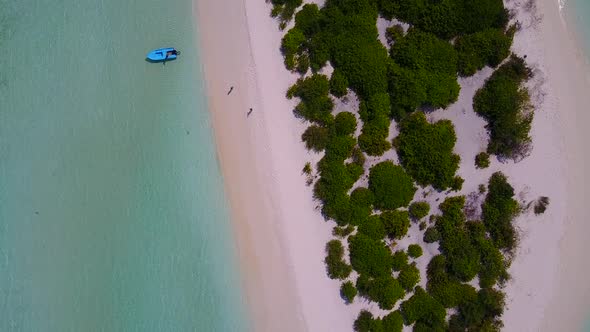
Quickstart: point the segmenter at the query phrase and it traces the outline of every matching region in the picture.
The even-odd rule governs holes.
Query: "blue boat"
[[[147,54],[147,60],[154,62],[163,62],[173,60],[181,53],[174,48],[159,48],[161,49],[157,49],[153,50]]]

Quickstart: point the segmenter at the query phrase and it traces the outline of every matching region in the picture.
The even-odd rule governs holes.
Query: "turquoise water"
[[[0,0],[0,122],[0,331],[246,331],[247,327],[228,215],[215,153],[204,94],[190,0]],[[174,45],[182,51],[181,59],[164,65],[146,63],[143,58],[149,49]]]

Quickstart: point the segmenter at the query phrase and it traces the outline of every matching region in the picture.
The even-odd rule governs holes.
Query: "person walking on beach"
[[[250,108],[247,114],[247,117],[251,116],[249,115],[254,111],[252,110],[254,109]]]
[[[227,94],[228,95],[233,91],[234,87],[232,86],[231,86]]]

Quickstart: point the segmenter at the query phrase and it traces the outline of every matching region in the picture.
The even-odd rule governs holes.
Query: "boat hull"
[[[170,52],[176,50],[173,48],[163,48],[159,49],[153,50],[147,54],[147,60],[155,62],[160,62],[173,60],[177,58],[177,54],[170,54],[167,58],[166,56],[167,52]]]

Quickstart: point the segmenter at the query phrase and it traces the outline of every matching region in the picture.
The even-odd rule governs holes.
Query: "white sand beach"
[[[195,11],[203,54],[209,109],[212,115],[219,158],[230,203],[249,306],[255,331],[351,331],[353,322],[361,308],[377,308],[359,299],[347,307],[339,296],[339,283],[327,277],[323,261],[325,244],[331,237],[332,223],[323,221],[302,173],[303,164],[318,158],[306,151],[299,137],[306,126],[291,114],[295,102],[285,99],[285,93],[298,77],[285,70],[279,47],[283,32],[278,30],[278,23],[269,16],[270,5],[261,0],[195,0]],[[506,331],[535,331],[578,330],[589,302],[588,267],[584,263],[583,241],[590,227],[585,223],[584,197],[588,194],[584,169],[590,159],[584,145],[589,135],[583,128],[590,116],[583,107],[589,104],[587,71],[561,18],[556,0],[538,0],[536,8],[527,6],[526,0],[506,0],[507,7],[514,10],[523,27],[515,37],[514,53],[524,56],[535,71],[535,78],[529,83],[536,109],[532,132],[534,146],[529,157],[517,163],[501,163],[494,159],[490,168],[476,171],[473,161],[474,155],[485,149],[487,137],[483,120],[472,111],[473,94],[493,72],[488,67],[471,78],[460,80],[462,91],[458,102],[447,109],[431,113],[430,119],[451,119],[455,125],[458,139],[455,150],[462,158],[459,174],[465,181],[461,194],[470,194],[495,171],[502,171],[508,176],[521,201],[528,202],[542,196],[550,197],[551,202],[545,215],[536,216],[530,211],[522,214],[516,221],[522,238],[510,271],[513,278],[507,285],[507,309],[503,317]],[[417,227],[411,227],[409,238],[415,238]],[[426,263],[419,265],[424,271]]]

